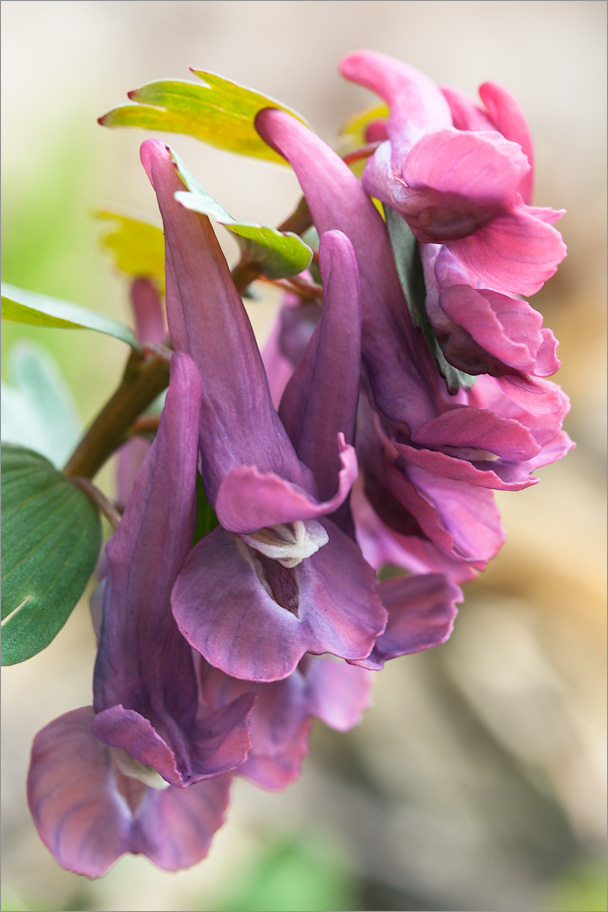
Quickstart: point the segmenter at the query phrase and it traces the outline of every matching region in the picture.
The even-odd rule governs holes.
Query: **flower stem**
[[[169,379],[169,365],[166,360],[157,357],[143,356],[133,351],[128,361],[119,386],[100,412],[70,457],[63,470],[64,475],[69,478],[76,476],[92,479],[113,453],[128,437],[130,427],[141,414],[168,385]]]

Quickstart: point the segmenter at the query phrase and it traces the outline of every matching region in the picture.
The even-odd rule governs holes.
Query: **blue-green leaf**
[[[97,508],[81,490],[73,485],[42,456],[22,447],[7,444],[2,446],[2,665],[12,665],[30,658],[48,645],[64,625],[83,592],[96,564],[101,544],[101,524]]]
[[[13,443],[32,449],[46,457],[57,467],[62,466],[76,445],[81,432],[81,425],[73,397],[56,361],[48,349],[30,340],[22,340],[13,345],[7,356],[8,383],[2,382],[2,438],[4,443]]]

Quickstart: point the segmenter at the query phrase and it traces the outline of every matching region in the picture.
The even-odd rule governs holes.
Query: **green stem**
[[[128,361],[121,381],[115,392],[102,409],[70,457],[63,470],[64,475],[69,478],[76,476],[92,479],[118,447],[128,439],[130,427],[141,414],[169,384],[169,363],[163,359],[144,357],[133,351]]]

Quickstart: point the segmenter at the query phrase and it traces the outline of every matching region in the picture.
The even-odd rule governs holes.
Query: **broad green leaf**
[[[398,276],[413,321],[420,329],[432,353],[440,372],[445,379],[449,393],[454,394],[461,388],[470,389],[473,385],[476,378],[455,368],[447,361],[439,344],[426,310],[426,291],[423,270],[416,240],[406,222],[390,207],[384,205],[384,213]]]
[[[120,339],[139,351],[139,344],[132,330],[123,324],[103,315],[71,303],[2,283],[1,313],[2,319],[28,324],[55,328],[90,329]]]
[[[283,233],[271,227],[251,223],[237,222],[210,195],[193,176],[179,157],[172,150],[171,154],[187,191],[178,191],[175,195],[176,200],[186,208],[209,216],[235,234],[238,242],[248,261],[256,263],[264,274],[273,279],[296,275],[308,267],[312,259],[312,250],[299,236],[291,232]]]
[[[164,80],[151,82],[128,94],[134,104],[127,104],[113,109],[98,120],[104,126],[130,126],[189,135],[224,150],[286,164],[285,159],[268,146],[257,133],[254,124],[255,117],[259,111],[269,107],[282,109],[309,127],[304,118],[294,110],[271,98],[212,73],[190,68],[203,84],[179,80]]]
[[[8,351],[7,362],[8,383],[2,382],[2,438],[4,443],[18,444],[32,449],[46,457],[57,467],[63,465],[74,448],[81,432],[81,424],[72,394],[62,375],[57,362],[48,349],[30,340],[21,340]]]
[[[11,665],[24,661],[45,648],[62,628],[83,592],[98,560],[101,539],[101,525],[98,510],[84,493],[73,485],[42,456],[24,448],[7,444],[2,446],[2,665]]]
[[[93,214],[98,220],[115,223],[102,237],[101,243],[114,257],[116,267],[128,276],[149,278],[154,280],[161,294],[164,295],[165,287],[164,252],[164,235],[161,227],[127,213],[119,209],[94,209]]]

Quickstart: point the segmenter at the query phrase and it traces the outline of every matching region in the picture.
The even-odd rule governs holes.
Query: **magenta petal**
[[[338,486],[334,496],[323,502],[316,501],[304,491],[275,474],[262,474],[254,466],[243,466],[228,473],[219,488],[216,503],[216,511],[222,526],[232,532],[249,533],[268,526],[300,520],[314,519],[334,512],[344,501],[357,475],[357,461],[354,448],[345,443],[343,435],[339,433],[337,444],[341,467],[338,475],[333,477]]]
[[[363,714],[371,705],[372,676],[363,668],[324,657],[310,659],[306,669],[306,676],[309,692],[309,712],[337,731],[347,731],[359,724]]]
[[[423,73],[397,59],[377,52],[364,50],[351,53],[340,62],[340,72],[346,78],[365,86],[378,94],[389,104],[390,112],[387,129],[397,156],[405,154],[420,135],[431,130],[439,130],[452,124],[449,108],[439,88]]]
[[[507,141],[497,133],[471,133],[447,129],[426,135],[415,144],[403,165],[403,176],[408,186],[414,190],[425,189],[433,190],[447,197],[443,214],[440,210],[435,216],[439,222],[445,221],[445,214],[451,205],[450,196],[461,197],[464,203],[480,207],[482,213],[498,210],[509,204],[517,192],[522,176],[528,172],[530,167],[527,159],[517,144]],[[441,243],[445,238],[439,225],[436,233],[430,240]]]
[[[333,524],[325,520],[330,540],[314,554],[290,570],[273,561],[262,562],[256,552],[221,528],[216,529],[202,539],[191,552],[177,581],[172,596],[173,613],[184,636],[210,663],[232,676],[253,681],[275,681],[291,675],[304,653],[328,652],[345,658],[359,658],[368,654],[378,633],[385,627],[385,614],[375,592],[375,577],[354,543]]]
[[[501,215],[468,237],[446,241],[446,246],[471,270],[476,273],[482,283],[488,287],[500,292],[521,294],[527,297],[536,293],[555,272],[559,264],[566,256],[566,247],[559,232],[549,224],[527,211],[524,205],[510,213]]]
[[[375,670],[381,669],[389,659],[425,650],[444,643],[450,636],[457,611],[455,603],[464,600],[461,590],[444,576],[437,574],[427,574],[416,576],[398,578],[382,582],[379,586],[380,595],[388,613],[387,629],[378,639],[370,656],[360,663],[363,667]]]
[[[93,737],[90,726],[94,716],[92,707],[84,707],[67,713],[49,724],[37,734],[33,744],[27,787],[29,806],[41,839],[64,868],[89,877],[101,877],[120,856],[131,848],[131,813],[125,800],[116,787],[109,748]]]
[[[517,421],[500,417],[489,410],[476,409],[470,406],[458,406],[445,412],[418,428],[412,438],[414,443],[427,447],[444,447],[449,452],[458,457],[460,450],[480,450],[478,455],[469,452],[465,458],[481,460],[491,459],[492,455],[512,460],[525,460],[533,457],[538,452],[539,446],[528,428]]]
[[[532,140],[529,128],[520,106],[515,99],[504,87],[492,82],[485,82],[479,89],[480,96],[486,107],[491,120],[496,129],[507,139],[519,144],[530,165],[530,171],[523,177],[518,191],[527,205],[531,202],[534,178],[534,161]]]

